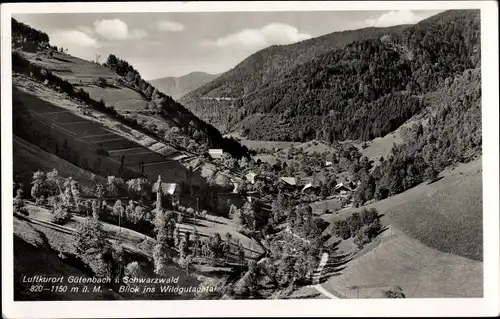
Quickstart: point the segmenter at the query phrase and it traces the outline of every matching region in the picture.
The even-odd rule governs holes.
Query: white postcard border
[[[493,1],[388,1],[316,2],[185,2],[161,3],[157,2],[97,3],[43,3],[1,4],[1,64],[2,87],[1,92],[2,206],[2,312],[6,318],[145,317],[174,317],[279,316],[410,316],[414,317],[431,316],[499,316],[500,284],[499,243],[499,129],[498,74],[498,12],[497,3]],[[219,11],[265,11],[392,10],[409,9],[414,10],[460,9],[475,8],[481,9],[483,157],[483,218],[484,250],[484,298],[472,299],[398,299],[286,300],[174,301],[87,301],[13,302],[13,253],[12,184],[13,177],[12,164],[12,119],[10,20],[12,13],[97,12],[196,12]]]

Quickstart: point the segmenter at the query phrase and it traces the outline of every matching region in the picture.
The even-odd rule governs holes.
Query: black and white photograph
[[[396,299],[429,300],[437,310],[446,302],[490,301],[498,297],[498,13],[485,21],[486,11],[498,10],[496,2],[449,2],[436,5],[429,2],[411,3],[314,3],[309,10],[306,3],[262,3],[253,10],[235,3],[132,3],[54,4],[2,6],[2,239],[9,238],[9,272],[2,271],[2,281],[8,277],[9,303],[24,305],[15,316],[39,316],[26,308],[44,301],[58,302],[69,310],[73,301],[91,302],[97,317],[101,302],[123,310],[138,301],[143,315],[164,301],[190,301],[186,314],[198,307],[225,308],[209,302],[224,300],[229,307],[242,300],[308,301],[311,308],[328,307],[334,316],[337,306],[346,300],[378,300],[368,308]],[[82,316],[90,307],[82,302],[69,316]],[[498,304],[474,310],[499,311]],[[491,39],[481,32],[487,28]]]

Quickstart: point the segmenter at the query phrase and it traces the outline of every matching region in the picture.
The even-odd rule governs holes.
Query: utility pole
[[[200,214],[199,213],[199,197],[196,197],[196,203],[197,205],[195,214],[195,218],[196,220],[196,215]]]

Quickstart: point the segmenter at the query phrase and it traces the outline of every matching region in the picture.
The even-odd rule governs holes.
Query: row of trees
[[[345,219],[335,221],[332,231],[335,236],[345,240],[351,238],[355,238],[354,241],[358,248],[361,248],[368,243],[375,237],[378,235],[381,230],[381,224],[379,218],[380,218],[376,210],[372,208],[373,209],[363,209],[361,213],[355,212]]]

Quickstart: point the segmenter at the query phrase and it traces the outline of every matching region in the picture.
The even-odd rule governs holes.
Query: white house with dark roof
[[[297,179],[294,177],[281,177],[280,180],[284,182],[286,184],[292,186],[297,186],[298,184]]]
[[[208,153],[212,159],[222,159],[224,153],[222,149],[209,149]]]
[[[152,189],[152,195],[156,196],[157,206],[161,208],[161,204],[163,197],[167,197],[171,199],[173,204],[178,204],[180,193],[180,186],[176,183],[167,183],[161,182],[161,176],[159,176],[157,182],[154,183]]]
[[[257,174],[253,172],[248,172],[245,176],[245,177],[247,180],[248,181],[252,184],[254,184],[256,181]]]
[[[344,192],[350,191],[352,190],[343,183],[340,183],[338,184],[334,187],[334,191],[337,192],[341,193]]]

